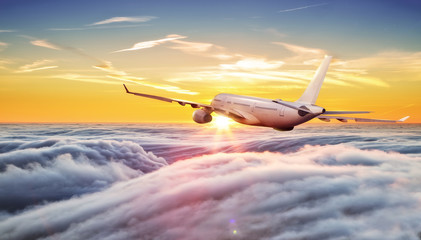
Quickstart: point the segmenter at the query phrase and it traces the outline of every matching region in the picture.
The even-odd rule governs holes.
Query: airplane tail
[[[331,60],[333,56],[325,56],[325,58],[322,63],[317,70],[312,80],[303,94],[296,102],[299,102],[309,104],[315,104],[316,101],[321,87],[327,71]]]

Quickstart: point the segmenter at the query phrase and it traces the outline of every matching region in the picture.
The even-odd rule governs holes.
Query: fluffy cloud
[[[130,179],[155,170],[167,164],[165,160],[145,151],[138,144],[127,141],[102,141],[90,140],[82,141],[68,140],[48,139],[28,143],[20,142],[10,142],[6,144],[0,144],[0,186],[0,210],[14,211],[20,209],[47,201],[56,201],[87,193],[97,192],[106,188],[116,182]]]
[[[15,239],[39,238],[46,239],[71,239],[75,237],[86,239],[201,239],[204,235],[208,239],[227,239],[235,237],[242,239],[337,239],[341,238],[360,239],[417,239],[417,235],[421,230],[421,211],[419,191],[421,158],[374,150],[361,150],[343,145],[321,147],[309,145],[298,151],[287,154],[273,153],[240,153],[208,155],[180,161],[151,173],[125,182],[118,183],[107,190],[29,210],[9,217],[0,223],[0,235]]]

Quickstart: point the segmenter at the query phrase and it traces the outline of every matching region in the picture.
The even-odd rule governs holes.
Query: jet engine
[[[192,116],[194,121],[199,124],[208,123],[212,121],[212,116],[207,112],[201,109],[197,109],[199,110],[194,111],[193,116]]]

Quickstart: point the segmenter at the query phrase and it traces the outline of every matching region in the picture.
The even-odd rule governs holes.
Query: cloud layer
[[[145,151],[137,144],[129,141],[93,140],[71,140],[45,139],[47,140],[32,141],[28,143],[17,141],[6,143],[0,143],[0,197],[0,211],[14,211],[45,202],[57,201],[88,193],[100,191],[119,181],[124,181],[155,170],[168,164],[165,160]]]
[[[421,229],[421,199],[419,182],[421,178],[421,153],[419,127],[410,125],[322,125],[307,125],[286,134],[263,128],[233,128],[230,133],[218,134],[215,129],[193,125],[104,125],[100,124],[82,125],[37,125],[3,125],[0,131],[0,235],[5,239],[199,239],[204,236],[209,239],[416,239]]]
[[[374,150],[363,150],[343,145],[331,146],[308,146],[289,154],[265,152],[261,153],[248,152],[202,156],[178,162],[143,176],[124,182],[119,183],[104,191],[47,205],[10,216],[0,223],[0,235],[15,239],[37,238],[46,239],[72,239],[76,237],[86,239],[199,239],[204,236],[208,239],[228,239],[236,237],[240,239],[338,239],[342,238],[361,239],[417,239],[417,235],[421,230],[421,212],[419,186],[421,158]]]

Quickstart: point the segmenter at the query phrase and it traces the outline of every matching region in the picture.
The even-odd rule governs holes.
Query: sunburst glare
[[[219,130],[226,130],[230,129],[230,124],[231,126],[234,122],[230,118],[223,116],[219,115],[215,115],[211,125]]]

